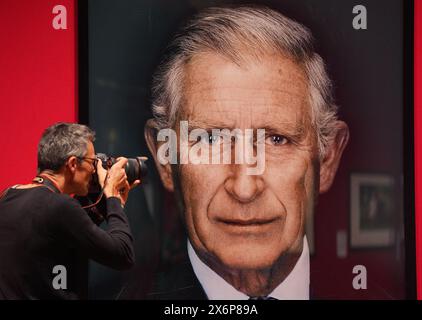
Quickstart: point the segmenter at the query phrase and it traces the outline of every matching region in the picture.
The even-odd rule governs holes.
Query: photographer
[[[88,295],[88,258],[115,269],[128,269],[134,264],[134,256],[131,232],[123,208],[127,200],[129,190],[140,183],[139,179],[129,186],[124,168],[128,160],[121,157],[107,172],[96,157],[93,144],[95,133],[84,125],[68,123],[58,123],[45,130],[38,146],[38,175],[31,184],[14,186],[6,190],[0,197],[0,299],[86,299]],[[109,226],[105,231],[97,226],[80,204],[73,196],[87,196],[91,180],[96,172],[98,176],[98,182],[102,188],[105,212],[103,216]]]

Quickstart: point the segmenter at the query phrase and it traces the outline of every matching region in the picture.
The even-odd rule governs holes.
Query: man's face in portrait
[[[283,264],[283,257],[301,254],[306,216],[311,212],[318,193],[328,189],[336,170],[339,158],[334,150],[325,162],[320,159],[316,131],[311,122],[311,110],[307,77],[303,69],[291,59],[277,54],[269,54],[258,58],[246,56],[243,64],[237,64],[220,55],[212,53],[202,53],[194,56],[185,67],[182,102],[178,119],[187,121],[196,128],[201,128],[211,132],[212,128],[227,129],[265,129],[265,169],[262,175],[250,175],[246,173],[247,164],[206,164],[158,165],[162,180],[167,189],[176,191],[182,199],[184,218],[190,241],[198,255],[210,264],[232,269],[266,269],[278,264]]]

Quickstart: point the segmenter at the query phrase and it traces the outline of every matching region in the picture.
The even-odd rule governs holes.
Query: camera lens
[[[147,173],[147,167],[145,161],[146,163],[147,158],[145,157],[137,157],[135,158],[129,158],[125,169],[127,177],[129,184],[133,183],[136,180],[142,180],[146,177]]]

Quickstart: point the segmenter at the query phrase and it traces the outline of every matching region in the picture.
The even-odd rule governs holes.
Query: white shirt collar
[[[290,274],[286,277],[284,281],[277,286],[269,296],[280,300],[309,300],[310,265],[309,250],[307,240],[305,235],[303,243],[303,250],[296,264]],[[206,265],[198,256],[188,240],[188,254],[195,274],[202,286],[209,300],[246,300],[250,298],[247,295],[237,290]]]

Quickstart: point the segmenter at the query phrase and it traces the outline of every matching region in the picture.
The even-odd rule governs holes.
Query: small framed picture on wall
[[[350,244],[352,248],[364,248],[390,246],[394,241],[394,212],[395,208],[394,199],[394,179],[391,175],[385,174],[359,174],[351,174],[350,195],[350,221],[351,231]]]

